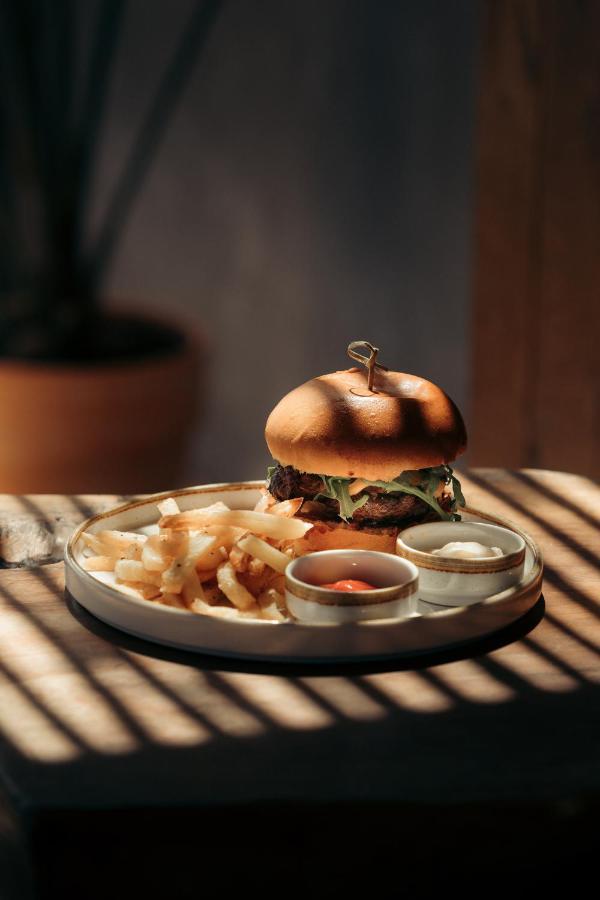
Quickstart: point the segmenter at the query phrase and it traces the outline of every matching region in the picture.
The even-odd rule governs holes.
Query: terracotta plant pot
[[[201,345],[197,338],[182,334],[180,346],[170,351],[117,362],[85,364],[59,364],[13,360],[0,360],[0,493],[137,493],[158,491],[180,486],[191,433],[197,422],[200,368],[202,361]]]

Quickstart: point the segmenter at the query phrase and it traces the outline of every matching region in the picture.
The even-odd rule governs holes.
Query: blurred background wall
[[[85,3],[3,0],[0,13],[0,491],[154,490],[166,485],[262,476],[268,458],[262,431],[268,412],[285,392],[312,376],[349,365],[344,351],[351,340],[366,339],[380,347],[383,364],[430,378],[445,387],[464,412],[471,443],[462,465],[558,469],[600,476],[600,302],[600,101],[600,3],[590,0],[571,5],[558,0],[335,0],[298,2],[266,0],[89,0]],[[154,313],[203,337],[202,418],[194,418],[192,356],[178,335],[135,317],[105,315],[107,296],[115,309]],[[194,427],[193,446],[181,477],[178,455],[188,420]]]
[[[262,476],[269,457],[263,441],[264,418],[283,393],[312,376],[349,365],[344,348],[353,339],[367,339],[381,347],[381,360],[395,369],[418,373],[443,385],[470,419],[470,284],[474,122],[479,5],[468,0],[376,0],[288,0],[229,0],[181,101],[124,235],[109,282],[109,294],[120,301],[180,315],[205,334],[209,356],[205,414],[196,435],[185,481],[192,483]],[[111,186],[156,77],[192,7],[190,0],[130,0],[108,105],[109,112],[98,181],[98,212]]]
[[[516,468],[525,466],[574,472],[600,479],[600,300],[600,4],[595,0],[567,4],[561,0],[486,0],[481,6],[473,218],[472,355],[470,420],[471,464]]]

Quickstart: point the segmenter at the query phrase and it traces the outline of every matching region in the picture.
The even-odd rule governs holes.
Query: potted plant
[[[161,77],[98,228],[91,235],[89,218],[97,149],[103,124],[109,83],[123,17],[124,0],[100,0],[86,60],[75,66],[78,4],[63,2],[49,4],[40,0],[5,0],[1,7],[0,92],[0,492],[146,492],[176,484],[197,406],[199,368],[203,359],[198,341],[171,321],[111,310],[102,288],[121,233],[187,78],[217,19],[222,0],[198,2]]]

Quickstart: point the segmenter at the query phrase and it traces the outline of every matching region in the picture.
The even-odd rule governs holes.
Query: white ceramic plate
[[[499,524],[513,529],[526,540],[525,574],[518,585],[474,604],[448,609],[420,602],[417,614],[405,618],[332,625],[221,619],[151,603],[110,584],[110,576],[87,572],[81,565],[83,546],[81,532],[114,529],[127,531],[144,530],[159,520],[156,502],[173,495],[183,511],[222,501],[232,508],[252,508],[258,499],[262,481],[208,485],[156,495],[120,507],[88,519],[71,536],[65,551],[66,587],[72,597],[97,618],[121,630],[156,643],[208,654],[276,661],[349,661],[404,656],[440,649],[487,635],[514,622],[535,604],[541,594],[542,574],[541,553],[530,537],[505,520],[474,510],[465,511],[465,518]]]

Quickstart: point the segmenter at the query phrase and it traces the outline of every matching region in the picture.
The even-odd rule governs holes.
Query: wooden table
[[[64,595],[61,553],[65,537],[84,516],[115,504],[115,497],[0,497],[0,532],[6,569],[0,572],[0,766],[4,795],[0,810],[0,897],[198,896],[216,872],[224,894],[257,888],[264,894],[333,896],[361,885],[373,892],[384,878],[396,879],[396,891],[410,898],[432,896],[453,883],[489,894],[490,889],[555,887],[559,878],[594,870],[600,791],[600,605],[598,552],[600,489],[576,475],[538,471],[476,470],[463,479],[469,504],[512,519],[539,542],[545,557],[544,599],[512,628],[459,650],[404,662],[319,668],[242,663],[172,651],[131,638],[99,623]]]

